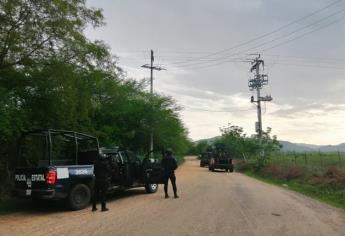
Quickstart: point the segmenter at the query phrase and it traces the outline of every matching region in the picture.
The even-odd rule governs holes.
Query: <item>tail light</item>
[[[229,159],[229,164],[232,164],[232,159]]]
[[[57,178],[57,174],[55,170],[49,170],[46,174],[46,183],[50,185],[54,185],[56,182]]]

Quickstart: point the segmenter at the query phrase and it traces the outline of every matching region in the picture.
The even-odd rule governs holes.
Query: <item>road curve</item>
[[[0,216],[0,236],[15,235],[107,235],[266,235],[345,235],[345,211],[334,208],[289,190],[267,184],[238,173],[210,172],[205,168],[199,168],[198,161],[188,157],[186,162],[176,172],[180,199],[165,199],[162,188],[155,194],[145,194],[143,189],[136,189],[114,194],[109,201],[110,212],[91,212],[91,208],[79,211],[71,212],[54,207],[49,209],[34,209]]]

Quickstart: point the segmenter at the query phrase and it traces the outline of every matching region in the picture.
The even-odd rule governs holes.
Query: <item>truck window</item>
[[[57,165],[68,165],[77,164],[75,163],[76,157],[76,148],[75,139],[72,135],[66,136],[68,135],[59,134],[55,134],[51,136],[52,146],[52,164]]]
[[[125,152],[128,158],[130,163],[134,163],[135,162],[140,161],[138,157],[132,152],[131,151],[127,151]]]
[[[78,139],[78,161],[77,161],[79,165],[88,165],[93,164],[95,160],[99,154],[98,153],[97,143],[96,140],[86,138],[88,139]]]
[[[20,146],[19,165],[25,167],[34,167],[46,165],[49,161],[48,150],[48,141],[44,136],[38,135],[29,135],[22,138]]]

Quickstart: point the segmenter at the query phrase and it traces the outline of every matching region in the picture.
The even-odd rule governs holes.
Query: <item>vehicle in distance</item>
[[[156,162],[152,162],[147,158],[142,162],[131,152],[112,149],[100,149],[97,138],[89,135],[71,131],[47,129],[29,132],[22,136],[19,149],[19,157],[15,171],[14,177],[15,185],[15,194],[20,197],[28,197],[34,199],[49,199],[53,200],[64,199],[72,210],[77,210],[85,208],[90,202],[95,183],[94,166],[95,161],[103,155],[109,158],[109,161],[112,168],[112,177],[110,186],[110,190],[117,189],[122,189],[134,187],[145,187],[146,191],[150,193],[156,192],[160,181],[162,172],[160,164]]]
[[[210,171],[214,171],[216,169],[221,169],[226,171],[227,172],[233,172],[233,166],[232,159],[229,153],[226,151],[224,146],[222,145],[216,145],[216,148],[215,146],[211,159],[210,157],[209,165],[209,169]]]
[[[204,167],[209,165],[209,162],[212,156],[212,152],[205,152],[201,154],[200,157],[200,167]]]

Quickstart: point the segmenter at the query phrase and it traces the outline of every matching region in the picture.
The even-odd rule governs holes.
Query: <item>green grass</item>
[[[327,168],[331,166],[335,166],[341,168],[345,168],[345,153],[322,153],[314,152],[312,153],[278,153],[270,158],[269,163],[277,164],[282,165],[289,166],[294,165],[314,170],[322,170]]]
[[[345,189],[339,190],[332,190],[323,186],[309,185],[311,184],[306,183],[301,180],[289,180],[291,181],[275,179],[271,177],[266,177],[262,176],[255,172],[251,171],[245,171],[244,174],[267,183],[282,187],[285,183],[288,187],[288,189],[298,192],[315,199],[333,206],[339,208],[345,209]]]

